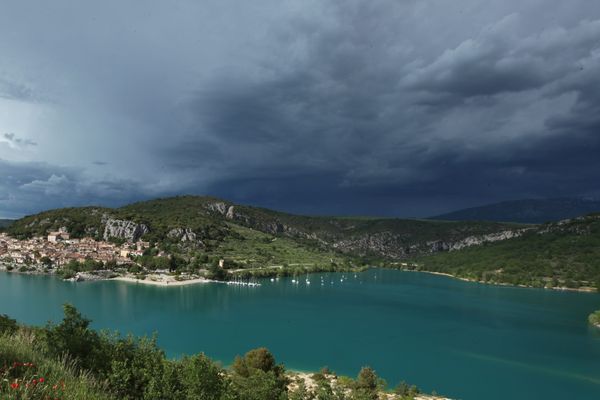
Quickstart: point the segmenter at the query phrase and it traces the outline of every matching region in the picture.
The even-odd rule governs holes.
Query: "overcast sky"
[[[208,194],[239,202],[306,214],[358,214],[401,216],[427,216],[459,208],[508,199],[600,195],[600,2],[596,0],[425,0],[313,1],[309,0],[99,1],[95,2],[3,0],[0,15],[0,217],[17,217],[50,208],[86,204],[119,205],[130,201],[177,194]]]

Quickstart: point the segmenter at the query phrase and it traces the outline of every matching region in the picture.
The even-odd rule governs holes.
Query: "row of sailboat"
[[[228,285],[240,286],[257,287],[262,285],[253,278],[248,280],[247,279],[239,278],[234,278],[234,280],[228,281],[225,283]]]
[[[261,286],[261,283],[257,282],[255,278],[247,279],[237,277],[233,280],[225,282],[227,285],[240,286],[256,287]],[[329,278],[329,276],[320,276],[320,285],[323,286],[327,283],[334,286],[335,280]],[[296,275],[291,280],[292,285],[298,285],[302,282]],[[350,278],[345,275],[343,275],[339,278],[339,282],[342,283]],[[308,274],[304,280],[306,285],[311,285],[311,281]],[[273,282],[279,281],[279,277],[275,278],[270,278],[270,281]],[[358,275],[354,274],[354,278],[356,279]]]
[[[333,285],[336,281],[329,279],[328,275],[327,278],[321,275],[320,279],[320,283],[323,287],[326,283],[326,281],[329,281],[330,285]],[[296,276],[290,281],[293,285],[297,285],[302,281]],[[347,280],[349,279],[346,275],[343,275],[339,278],[339,282],[342,283]],[[309,278],[308,273],[305,280],[306,285],[310,285],[311,284],[311,280]],[[274,282],[276,280],[275,278],[271,278],[271,282]],[[354,274],[354,278],[356,279],[358,274]],[[280,279],[278,278],[277,278],[278,281]]]

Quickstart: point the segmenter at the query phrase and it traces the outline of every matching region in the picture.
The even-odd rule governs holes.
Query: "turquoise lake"
[[[157,332],[159,345],[172,357],[187,353],[203,352],[227,365],[237,355],[255,347],[266,346],[290,369],[314,370],[326,365],[340,374],[355,376],[362,366],[370,364],[392,387],[402,380],[456,399],[529,399],[600,399],[600,333],[587,325],[587,314],[600,307],[600,294],[579,293],[482,285],[429,274],[374,269],[360,274],[333,274],[311,275],[309,286],[303,276],[298,285],[292,284],[291,279],[265,280],[261,287],[238,287],[212,283],[181,287],[158,287],[112,281],[73,283],[50,277],[0,273],[0,311],[27,324],[42,324],[49,320],[60,321],[62,314],[61,304],[69,302],[94,321],[93,327],[141,335]]]

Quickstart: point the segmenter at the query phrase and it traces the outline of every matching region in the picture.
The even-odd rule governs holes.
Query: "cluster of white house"
[[[26,240],[18,240],[0,232],[0,261],[22,264],[37,264],[42,262],[44,258],[48,259],[56,266],[64,265],[73,260],[83,262],[89,259],[105,262],[114,261],[120,264],[132,263],[131,256],[140,256],[151,245],[147,242],[139,241],[135,243],[126,243],[120,246],[110,242],[98,241],[88,237],[79,239],[70,237],[69,233],[64,231],[49,232],[47,237],[36,237]]]

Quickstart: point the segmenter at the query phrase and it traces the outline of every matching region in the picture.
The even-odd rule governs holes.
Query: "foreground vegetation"
[[[433,272],[447,273],[457,277],[489,283],[504,283],[537,287],[556,287],[579,288],[584,287],[600,289],[600,216],[592,215],[570,221],[543,225],[517,238],[472,247],[458,251],[453,251],[415,259],[416,269]]]
[[[16,321],[4,315],[0,317],[0,399],[50,399],[72,400],[79,399],[174,399],[290,400],[345,400],[412,399],[420,392],[416,387],[402,383],[392,392],[385,392],[385,384],[370,367],[363,368],[355,379],[340,377],[326,369],[307,378],[287,371],[282,364],[277,364],[273,356],[267,349],[259,348],[237,357],[227,370],[203,354],[184,357],[178,360],[169,360],[156,344],[156,338],[122,337],[113,333],[97,332],[89,328],[90,320],[83,318],[72,305],[64,305],[64,320],[59,324],[50,324],[41,328],[19,326]]]
[[[600,328],[600,310],[597,310],[589,315],[588,320],[590,324]]]

